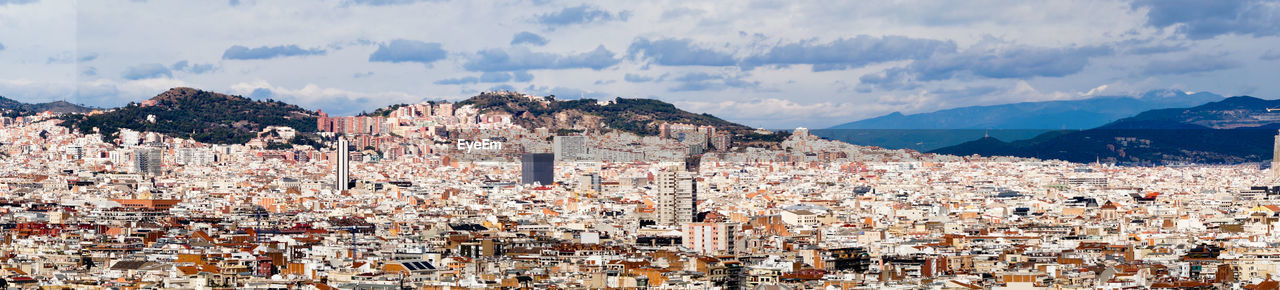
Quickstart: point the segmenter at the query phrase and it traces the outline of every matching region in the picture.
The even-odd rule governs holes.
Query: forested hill
[[[122,128],[161,133],[176,137],[189,138],[200,142],[218,144],[241,144],[247,142],[263,129],[269,126],[287,126],[302,132],[313,132],[317,129],[315,113],[297,106],[274,100],[257,101],[243,97],[199,90],[191,88],[173,88],[141,103],[134,103],[99,114],[89,115],[65,115],[62,125],[78,130],[83,133],[92,133],[96,127],[105,136],[113,136]],[[154,116],[155,122],[148,121],[148,116]]]

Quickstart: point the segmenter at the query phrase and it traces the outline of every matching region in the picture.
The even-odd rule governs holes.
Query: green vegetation
[[[370,113],[362,113],[358,116],[382,117],[388,117],[393,112],[398,109],[402,107],[408,106],[408,104],[402,104],[394,104],[387,107],[379,108],[374,111]]]
[[[539,101],[504,93],[486,93],[461,102],[457,105],[472,105],[483,112],[502,111],[518,116],[528,113],[534,116],[549,116],[556,113],[568,111],[575,111],[600,117],[602,122],[610,128],[647,136],[658,135],[660,123],[681,123],[702,126],[712,126],[735,134],[746,135],[752,128],[723,120],[709,114],[698,114],[680,110],[673,105],[659,100],[618,98],[613,102],[602,106],[596,99],[559,100],[549,97]]]
[[[106,113],[95,115],[70,115],[63,117],[62,125],[84,133],[92,133],[95,127],[106,136],[115,136],[120,128],[161,133],[182,138],[189,138],[200,142],[218,144],[242,144],[255,137],[258,132],[269,126],[285,126],[293,128],[300,132],[313,132],[317,130],[316,118],[311,111],[275,100],[255,101],[247,98],[185,88],[174,88],[152,99],[156,103],[148,107],[133,103]],[[148,116],[155,116],[155,123],[148,121]]]

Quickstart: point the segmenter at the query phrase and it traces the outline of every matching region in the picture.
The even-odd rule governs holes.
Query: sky
[[[1101,1],[650,1],[276,0],[185,1],[173,0],[0,0],[0,96],[28,102],[63,100],[106,108],[144,100],[172,87],[185,86],[261,99],[276,99],[340,115],[370,111],[386,105],[434,100],[461,100],[487,90],[510,90],[565,99],[655,98],[688,110],[762,128],[822,128],[894,112],[917,113],[967,106],[1140,94],[1148,90],[1173,89],[1276,99],[1280,91],[1280,1],[1203,1],[1171,0]]]

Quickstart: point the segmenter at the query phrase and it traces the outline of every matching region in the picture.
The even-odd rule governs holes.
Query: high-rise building
[[[696,211],[697,192],[696,174],[685,170],[679,166],[674,166],[658,173],[655,177],[658,191],[657,214],[656,223],[660,225],[677,226],[693,222]]]
[[[521,184],[532,184],[537,183],[546,186],[554,183],[554,166],[555,156],[551,153],[526,153],[522,155],[521,162],[522,177]]]
[[[553,150],[556,160],[587,160],[591,159],[590,153],[588,149],[586,136],[555,136],[553,140],[554,145]]]
[[[1270,176],[1269,181],[1273,183],[1277,182],[1280,177],[1280,133],[1274,137],[1273,150],[1273,157],[1270,172]]]
[[[139,174],[150,175],[160,175],[163,173],[162,168],[162,163],[163,151],[158,148],[142,148],[134,151],[133,158],[135,168]]]
[[[350,155],[349,142],[343,137],[339,137],[337,143],[337,147],[335,159],[335,173],[336,177],[334,186],[337,191],[340,191],[349,189],[350,175],[350,167],[349,169]]]

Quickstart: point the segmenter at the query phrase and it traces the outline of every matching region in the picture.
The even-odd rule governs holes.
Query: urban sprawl
[[[214,288],[345,289],[583,288],[762,289],[930,288],[935,289],[1023,288],[1096,289],[1143,288],[1207,289],[1212,288],[1277,289],[1280,187],[1272,187],[1277,175],[1256,165],[1133,167],[1018,158],[940,155],[853,145],[814,137],[801,127],[774,148],[746,148],[713,127],[664,122],[655,137],[588,128],[571,131],[517,126],[510,114],[437,102],[400,106],[387,114],[346,117],[320,115],[317,125],[326,147],[267,148],[299,135],[295,128],[269,127],[246,145],[211,145],[150,132],[123,130],[114,134],[82,134],[58,125],[59,119],[49,113],[0,120],[0,276],[5,287],[65,289]]]

